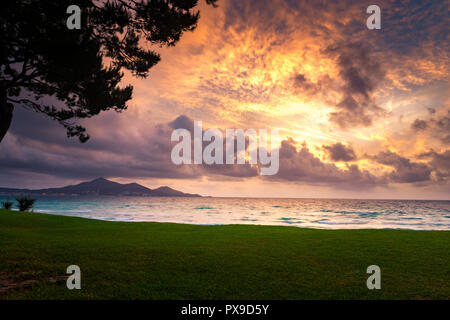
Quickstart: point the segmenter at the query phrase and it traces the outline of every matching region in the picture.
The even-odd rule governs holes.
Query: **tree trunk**
[[[0,89],[0,144],[9,129],[12,120],[14,107],[12,103],[7,103],[7,94],[5,89]]]

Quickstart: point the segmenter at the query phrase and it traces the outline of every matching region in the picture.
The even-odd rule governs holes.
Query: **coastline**
[[[38,197],[33,211],[42,213],[98,219],[108,221],[147,222],[164,222],[203,225],[229,225],[242,224],[292,226],[302,228],[325,229],[384,229],[407,230],[450,230],[450,201],[370,200],[332,200],[312,199],[302,200],[294,199],[212,198],[178,198],[156,197],[152,198],[132,197],[102,197],[66,197],[62,198],[48,197]]]
[[[80,218],[81,219],[95,220],[109,222],[139,223],[152,223],[175,224],[185,225],[204,226],[233,226],[237,225],[246,226],[277,227],[289,227],[302,229],[323,230],[388,230],[411,231],[445,231],[450,232],[450,230],[432,229],[423,229],[383,227],[351,228],[340,228],[332,229],[325,227],[320,227],[304,226],[292,224],[261,224],[253,222],[251,223],[204,223],[186,222],[160,221],[138,220],[124,218],[102,217],[94,217],[73,215],[69,214],[55,213],[44,212],[40,210],[38,211],[34,211],[31,213],[45,214],[57,216]],[[18,210],[14,210],[14,209],[10,211],[17,212],[21,212]]]

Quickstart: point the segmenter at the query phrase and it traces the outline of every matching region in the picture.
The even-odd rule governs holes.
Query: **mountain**
[[[123,196],[144,196],[167,197],[201,197],[197,194],[184,193],[165,186],[154,189],[150,189],[136,183],[122,184],[102,178],[99,178],[88,182],[84,182],[76,185],[71,185],[60,188],[38,189],[33,190],[27,189],[0,188],[0,195],[20,195],[24,194],[37,195],[100,195]]]

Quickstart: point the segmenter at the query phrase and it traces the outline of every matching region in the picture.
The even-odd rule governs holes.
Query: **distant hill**
[[[59,188],[37,189],[33,190],[27,189],[0,188],[0,194],[5,195],[21,195],[25,194],[36,195],[100,195],[123,196],[144,196],[167,197],[201,197],[200,195],[194,194],[184,193],[165,186],[155,189],[151,189],[135,183],[126,184],[122,184],[102,178],[99,178],[88,182],[84,182],[76,185],[71,185]]]

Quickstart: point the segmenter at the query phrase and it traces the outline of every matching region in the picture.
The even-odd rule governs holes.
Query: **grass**
[[[110,222],[71,217],[0,210],[0,279],[1,299],[450,299],[450,231],[356,230],[320,230],[291,227],[241,225],[205,226],[164,223],[150,223]],[[82,290],[68,290],[64,281],[66,268],[73,264],[80,266],[82,277]],[[368,290],[366,268],[373,263],[381,267],[381,290]]]

